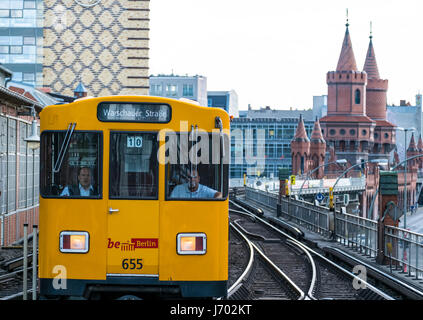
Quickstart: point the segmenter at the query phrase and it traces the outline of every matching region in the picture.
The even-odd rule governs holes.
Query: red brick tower
[[[310,140],[308,139],[303,120],[302,115],[300,115],[299,123],[298,124],[294,138],[291,142],[292,162],[292,173],[296,175],[309,171],[310,147]]]
[[[351,164],[355,164],[362,159],[367,160],[369,151],[373,148],[373,130],[377,123],[366,115],[366,97],[367,73],[363,71],[358,71],[351,42],[349,30],[349,25],[347,22],[345,35],[336,71],[331,71],[327,73],[328,94],[328,108],[327,115],[319,120],[323,130],[323,135],[328,145],[333,146],[338,157],[347,159]]]
[[[310,141],[310,166],[309,170],[312,170],[323,164],[325,161],[326,143],[323,137],[321,128],[318,119],[316,119],[311,136]],[[322,167],[315,172],[314,177],[319,179],[324,177],[324,167]]]
[[[387,98],[388,80],[384,80],[380,79],[379,73],[372,40],[373,37],[371,33],[369,45],[363,70],[367,73],[368,79],[366,90],[366,112],[367,116],[376,121],[376,126],[374,130],[374,144],[369,156],[369,158],[384,158],[388,159],[388,156],[395,146],[395,126],[386,120],[386,104]]]
[[[419,151],[414,138],[414,133],[413,133],[410,141],[409,146],[407,150],[407,158],[418,155],[419,153]],[[418,158],[411,160],[409,160],[407,164],[409,169],[410,168],[417,169],[418,167]]]
[[[423,154],[423,143],[422,136],[420,135],[417,146],[418,152],[418,154]],[[423,158],[418,158],[419,169],[422,169],[423,167]]]

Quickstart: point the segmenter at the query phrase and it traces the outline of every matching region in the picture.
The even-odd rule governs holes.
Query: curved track
[[[272,261],[286,274],[288,278],[300,288],[305,293],[302,299],[333,299],[376,300],[383,299],[392,300],[393,298],[387,294],[367,283],[363,290],[361,286],[357,287],[354,283],[361,283],[362,279],[313,250],[291,236],[285,233],[266,221],[262,218],[255,215],[250,211],[231,201],[230,217],[234,224],[236,223],[251,240],[256,246],[261,247],[263,252],[267,254]]]

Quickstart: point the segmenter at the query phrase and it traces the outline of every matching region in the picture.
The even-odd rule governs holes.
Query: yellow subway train
[[[225,297],[227,293],[228,267],[228,180],[229,156],[229,116],[223,109],[198,106],[188,101],[146,96],[111,96],[96,98],[82,98],[68,104],[48,106],[41,113],[39,260],[40,296],[44,298],[62,298],[83,297],[87,299],[148,298],[204,298]]]

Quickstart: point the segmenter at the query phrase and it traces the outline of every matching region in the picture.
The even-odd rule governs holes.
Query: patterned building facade
[[[44,62],[43,77],[44,87],[48,87],[65,95],[73,96],[73,92],[81,81],[86,88],[89,96],[126,95],[124,94],[149,95],[149,0],[44,0]]]

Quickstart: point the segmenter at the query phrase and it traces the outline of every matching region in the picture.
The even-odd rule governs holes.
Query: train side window
[[[225,148],[224,157],[220,157],[221,153],[220,139],[218,134],[211,134],[204,131],[199,133],[193,138],[187,138],[190,133],[168,133],[166,137],[165,159],[166,165],[166,200],[221,200],[227,198],[228,190],[228,173],[229,165],[227,160],[229,157],[229,139],[227,135],[224,135],[224,142]]]
[[[102,133],[98,132],[90,132],[74,131],[70,136],[69,144],[66,141],[66,131],[48,131],[42,133],[41,140],[41,158],[40,165],[41,175],[40,179],[41,187],[41,196],[48,198],[79,198],[83,199],[92,198],[101,198],[101,193],[102,187],[101,183],[102,171],[101,165],[102,161],[101,157],[102,151]]]
[[[109,197],[112,199],[158,199],[158,166],[157,153],[158,145],[156,133],[134,132],[112,132],[110,136],[110,169],[109,177],[110,181],[109,188]]]

